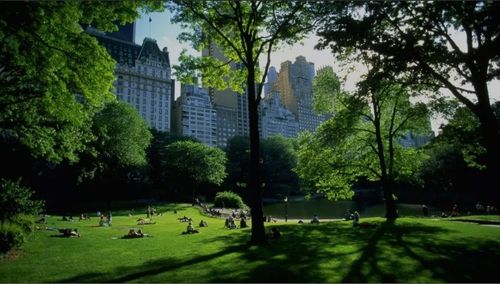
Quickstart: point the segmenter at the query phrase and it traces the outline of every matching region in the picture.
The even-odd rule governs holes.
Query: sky
[[[349,91],[353,91],[357,82],[365,71],[361,68],[349,73],[343,70],[335,59],[333,54],[328,50],[318,50],[313,47],[318,41],[318,36],[311,35],[301,43],[293,46],[286,46],[271,54],[271,66],[275,67],[277,72],[279,72],[280,64],[287,60],[294,62],[296,57],[301,55],[305,57],[307,61],[315,63],[315,70],[325,66],[331,66],[340,78],[345,78],[343,88]],[[171,66],[177,65],[179,55],[183,49],[187,49],[190,54],[195,55],[201,55],[189,46],[189,43],[180,43],[177,39],[178,34],[182,32],[180,26],[170,22],[170,13],[167,11],[163,12],[156,12],[148,14],[142,14],[140,19],[136,23],[136,31],[135,42],[140,45],[145,37],[156,39],[160,49],[164,47],[168,48]],[[498,81],[491,83],[489,88],[492,100],[496,101],[500,100],[500,82]],[[437,134],[441,124],[447,122],[441,117],[436,117],[432,119],[432,129]],[[176,97],[180,96],[180,83],[176,81]],[[465,40],[457,40],[465,50]],[[449,95],[450,91],[444,90],[441,92]],[[261,62],[261,66],[264,66],[264,62]],[[151,17],[151,22],[148,21]]]

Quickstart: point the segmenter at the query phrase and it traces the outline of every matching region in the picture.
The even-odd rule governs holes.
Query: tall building
[[[229,89],[221,91],[210,88],[209,90],[209,94],[212,100],[213,106],[217,114],[217,146],[222,147],[226,147],[228,140],[234,136],[239,135],[244,136],[248,136],[249,130],[248,107],[248,101],[246,93],[242,94],[239,94]],[[210,56],[223,61],[227,60],[222,51],[213,44],[202,51],[202,56]],[[236,64],[231,64],[232,69],[241,68],[243,67]]]
[[[213,109],[208,92],[208,91],[197,86],[181,84],[181,95],[175,102],[173,110],[173,115],[172,128],[177,134],[194,137],[204,144],[211,146],[217,146],[217,115],[215,109]]]
[[[142,45],[138,45],[133,42],[133,38],[135,31],[134,25],[130,26],[121,27],[119,31],[108,35],[90,27],[85,30],[96,37],[100,44],[106,48],[112,57],[117,63],[115,68],[116,80],[114,83],[116,96],[119,100],[124,101],[134,106],[142,117],[151,127],[161,131],[166,131],[170,130],[171,120],[171,107],[174,96],[174,80],[171,79],[171,71],[169,59],[169,54],[166,47],[161,51],[155,39],[145,38]]]
[[[319,116],[313,111],[312,104],[312,83],[314,76],[314,64],[306,61],[305,57],[301,56],[298,56],[294,63],[287,61],[283,62],[277,79],[272,88],[272,91],[278,91],[281,95],[281,101],[286,108],[292,112],[299,124],[299,132],[307,130],[310,131],[315,131],[319,124],[327,119],[327,116]]]
[[[274,66],[271,66],[268,71],[267,77],[267,81],[264,85],[264,96],[266,96],[266,97],[271,93],[271,89],[277,78],[278,74]]]
[[[259,106],[260,112],[259,118],[260,132],[261,138],[265,139],[271,136],[277,135],[281,135],[285,137],[296,137],[299,129],[299,125],[295,118],[295,116],[281,104],[279,93],[275,92],[263,98]]]

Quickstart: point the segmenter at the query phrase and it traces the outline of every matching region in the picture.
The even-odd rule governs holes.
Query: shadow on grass
[[[307,224],[299,226],[281,225],[282,237],[267,245],[259,246],[247,246],[249,230],[239,231],[203,241],[207,243],[220,243],[222,250],[212,253],[189,256],[181,259],[169,257],[152,260],[136,266],[122,266],[109,273],[90,273],[56,281],[59,282],[127,282],[131,281],[186,282],[384,282],[499,282],[496,265],[500,259],[499,243],[482,239],[464,238],[451,240],[447,237],[454,232],[443,228],[415,223],[398,224],[381,223],[369,228],[354,228],[344,221],[317,225]],[[178,271],[194,265],[203,269],[202,273],[193,275]]]
[[[500,250],[499,243],[482,239],[468,238],[442,239],[442,233],[446,236],[449,231],[445,229],[416,224],[406,224],[402,226],[387,222],[380,225],[367,242],[360,257],[352,263],[350,269],[341,282],[437,282],[499,282],[500,278],[496,266],[500,258]]]

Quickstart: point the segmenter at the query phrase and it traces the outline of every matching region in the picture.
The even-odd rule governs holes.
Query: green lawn
[[[484,226],[467,222],[453,222],[443,219],[401,218],[394,224],[385,223],[381,218],[361,219],[376,225],[368,228],[353,228],[350,222],[334,222],[317,225],[309,224],[272,223],[265,226],[279,226],[283,234],[282,238],[262,247],[246,246],[251,229],[228,230],[223,228],[223,220],[202,217],[194,207],[175,205],[179,212],[174,216],[173,206],[165,206],[161,210],[169,209],[164,216],[155,218],[156,224],[137,226],[135,220],[139,217],[113,216],[113,227],[94,227],[99,220],[69,222],[57,221],[60,217],[51,217],[47,226],[80,228],[82,238],[60,238],[55,231],[37,231],[16,258],[0,260],[0,282],[500,282],[500,227]],[[201,228],[201,233],[194,235],[180,235],[187,225],[176,220],[183,215],[193,218],[196,226],[202,218],[208,221],[209,228]],[[139,239],[120,239],[131,227],[142,228],[154,237]]]

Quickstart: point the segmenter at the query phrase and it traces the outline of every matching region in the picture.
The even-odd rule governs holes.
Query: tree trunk
[[[383,142],[381,131],[380,118],[380,110],[378,107],[378,102],[374,96],[372,96],[372,101],[374,113],[374,118],[373,122],[375,129],[376,138],[377,146],[377,155],[378,155],[381,172],[381,177],[380,179],[384,196],[386,207],[386,214],[385,216],[388,221],[394,221],[398,216],[395,201],[393,195],[393,189],[392,176],[388,174],[385,156],[385,152]]]
[[[382,182],[382,185],[383,191],[386,207],[386,214],[385,216],[388,221],[392,221],[398,218],[398,213],[396,207],[396,203],[393,196],[393,184],[390,180],[386,180]]]
[[[498,132],[499,132],[497,119],[490,106],[489,109],[480,108],[480,113],[479,117],[480,123],[480,129],[483,140],[482,143],[487,152],[485,163],[487,168],[485,174],[485,179],[482,184],[485,186],[491,186],[497,183],[498,175],[500,172],[500,138]],[[500,192],[491,188],[486,191],[487,195],[494,200],[489,200],[491,201],[500,202]]]
[[[248,109],[250,132],[250,163],[247,187],[251,197],[252,234],[250,243],[254,244],[262,244],[266,242],[263,218],[262,193],[260,173],[260,152],[260,142],[258,128],[258,119],[255,83],[255,65],[248,65],[247,91],[248,99]]]

